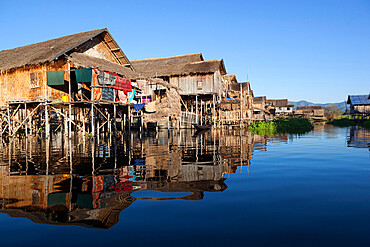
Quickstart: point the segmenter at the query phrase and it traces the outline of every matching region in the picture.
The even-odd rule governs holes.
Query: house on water
[[[350,113],[353,114],[369,115],[370,113],[370,94],[366,95],[348,95],[347,105],[348,103],[350,106]]]
[[[287,116],[292,114],[293,112],[294,105],[292,104],[288,104],[288,100],[286,99],[271,99],[267,100],[267,107],[271,114],[272,114],[275,116]]]
[[[222,76],[226,74],[225,66],[222,59],[210,60],[205,61],[201,53],[196,53],[177,56],[160,58],[153,58],[134,60],[130,61],[138,74],[144,78],[158,78],[178,88],[181,99],[181,106],[183,113],[179,118],[174,120],[181,122],[180,126],[190,126],[191,123],[215,122],[216,113],[216,105],[224,95],[224,81]],[[164,87],[155,87],[157,97],[161,97],[161,89],[164,93]]]
[[[250,123],[252,119],[253,111],[253,92],[251,89],[249,82],[239,82],[234,74],[229,74],[223,76],[225,82],[225,86],[223,90],[226,95],[221,100],[219,104],[220,108],[220,112],[219,110],[221,124],[225,124],[229,125],[231,124]]]
[[[324,120],[325,118],[325,108],[321,106],[298,106],[296,110],[293,111],[293,115],[296,117],[300,117],[309,119]]]
[[[266,109],[267,105],[267,101],[266,96],[261,96],[257,97],[253,97],[253,121],[265,121],[270,119],[270,112]]]
[[[99,116],[108,119],[106,126],[110,126],[111,120],[116,119],[116,110],[118,115],[127,114],[130,106],[126,104],[114,104],[120,91],[127,93],[131,90],[131,79],[135,79],[137,75],[131,63],[107,29],[99,29],[66,36],[22,47],[0,51],[0,84],[1,88],[0,103],[3,109],[7,109],[7,113],[1,112],[1,120],[0,131],[2,135],[7,127],[12,135],[21,128],[34,127],[37,120],[41,119],[46,122],[45,127],[50,119],[51,110],[72,123],[79,129],[85,129],[85,122],[90,120],[90,132],[95,129],[92,123]],[[97,107],[101,107],[100,114],[93,114]],[[69,108],[69,112],[64,108]]]
[[[134,70],[130,62],[107,29],[100,29],[67,36],[43,42],[8,50],[4,50],[0,52],[0,85],[2,89],[0,96],[0,105],[4,105],[5,102],[18,101],[55,100],[69,95],[69,87],[68,83],[71,70],[79,68],[97,68],[111,72],[117,73],[127,78],[134,77]],[[59,80],[61,77],[55,74],[53,82],[49,76],[49,81],[47,81],[47,71],[61,71],[63,80]],[[71,83],[72,93],[77,93],[77,85],[76,78],[71,78]]]

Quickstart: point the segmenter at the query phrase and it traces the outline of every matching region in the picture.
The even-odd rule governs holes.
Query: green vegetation
[[[302,134],[306,133],[313,129],[313,125],[311,123],[308,119],[298,118],[292,118],[288,119],[277,119],[273,121],[256,122],[254,123],[250,126],[250,130],[258,134],[264,135],[269,134],[281,133]]]
[[[329,124],[340,127],[345,127],[352,126],[356,125],[356,122],[348,118],[339,118],[335,119],[327,123]]]
[[[368,120],[366,121],[361,124],[360,125],[365,128],[368,129],[370,129],[370,120]]]

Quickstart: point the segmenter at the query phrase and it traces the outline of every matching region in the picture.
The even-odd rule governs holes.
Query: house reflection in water
[[[350,128],[349,135],[347,139],[347,143],[348,147],[363,148],[370,148],[370,130],[361,127],[355,126],[351,126]]]
[[[76,136],[70,141],[60,134],[53,134],[50,141],[38,137],[9,140],[9,142],[2,141],[0,161],[0,211],[14,217],[25,217],[37,223],[54,224],[70,224],[98,228],[109,228],[117,223],[120,212],[138,200],[202,200],[205,192],[223,192],[226,188],[224,173],[235,173],[238,166],[250,166],[254,147],[264,150],[270,137],[255,136],[248,132],[228,132],[212,131],[196,136],[193,131],[182,131],[176,132],[157,132],[142,138],[133,133],[129,136],[124,136],[111,142],[112,138],[89,139]],[[166,197],[146,197],[136,198],[132,196],[133,191],[162,191]],[[186,192],[185,196],[176,197],[166,196],[168,192]],[[287,142],[287,136],[276,137],[280,141]]]

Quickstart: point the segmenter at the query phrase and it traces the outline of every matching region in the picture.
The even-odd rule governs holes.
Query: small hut
[[[347,104],[351,105],[350,106],[350,113],[353,114],[363,114],[367,115],[370,114],[370,95],[349,95],[348,97]]]
[[[293,111],[294,105],[290,104],[288,104],[288,100],[286,99],[270,99],[268,100],[267,101],[267,108],[270,113],[276,116],[287,116],[293,113]]]
[[[298,106],[296,110],[293,111],[293,115],[296,117],[299,117],[311,119],[316,119],[320,120],[325,119],[324,112],[325,114],[325,108],[321,106]]]
[[[265,121],[270,119],[270,114],[267,110],[266,107],[267,101],[266,96],[259,96],[257,97],[253,97],[253,120],[256,121]]]

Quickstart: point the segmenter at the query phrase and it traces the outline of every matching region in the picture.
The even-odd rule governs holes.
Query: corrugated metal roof
[[[349,94],[347,103],[354,105],[370,105],[370,100],[369,95],[350,95]]]

